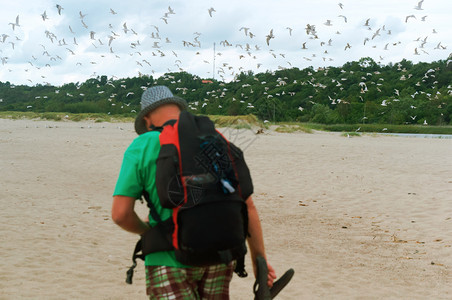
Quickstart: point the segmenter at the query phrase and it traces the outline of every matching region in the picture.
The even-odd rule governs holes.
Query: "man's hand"
[[[267,284],[269,287],[270,289],[273,285],[273,283],[276,278],[276,274],[272,266],[267,262],[268,274],[268,279]]]
[[[265,257],[265,253],[263,237],[262,230],[260,222],[258,213],[251,196],[246,200],[249,221],[248,226],[248,231],[250,236],[247,239],[250,250],[253,263],[253,269],[255,276],[257,275],[256,258],[258,256]],[[275,271],[271,265],[267,263],[268,269],[268,286],[271,287],[276,277]]]

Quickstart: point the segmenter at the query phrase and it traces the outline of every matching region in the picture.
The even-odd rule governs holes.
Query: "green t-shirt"
[[[162,208],[158,196],[155,183],[156,162],[160,149],[159,132],[155,131],[151,131],[138,136],[131,144],[125,152],[122,165],[116,185],[113,196],[120,195],[140,199],[143,189],[147,191],[154,206],[162,221],[164,221],[172,216],[172,209]],[[148,254],[145,258],[145,266],[151,266],[188,267],[178,262],[175,258],[174,251],[165,251]],[[151,226],[155,226],[157,222],[149,214],[149,221]]]

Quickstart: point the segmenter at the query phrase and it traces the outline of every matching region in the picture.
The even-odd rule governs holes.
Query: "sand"
[[[279,275],[292,266],[296,274],[289,285],[277,299],[452,299],[452,139],[433,139],[366,135],[348,138],[336,133],[280,133],[270,130],[256,136],[253,131],[222,129],[226,135],[243,149],[255,183],[254,200],[260,213],[269,261]],[[143,264],[139,262],[132,286],[124,283],[125,275],[137,237],[122,230],[113,223],[110,216],[111,197],[125,149],[136,135],[132,124],[81,122],[56,122],[0,119],[0,203],[0,299],[146,299]],[[231,284],[231,299],[252,299],[253,276],[243,279],[235,276]],[[141,216],[146,214],[146,206],[139,203],[137,207]],[[248,255],[247,265],[250,275],[252,271]]]

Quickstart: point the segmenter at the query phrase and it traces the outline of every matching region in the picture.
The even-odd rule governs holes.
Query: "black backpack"
[[[143,192],[152,217],[159,223],[142,236],[135,249],[133,259],[134,264],[129,270],[126,282],[131,283],[134,268],[136,264],[136,258],[144,259],[146,254],[161,251],[174,250],[176,259],[182,263],[191,266],[205,266],[223,263],[227,264],[234,260],[237,261],[235,272],[241,277],[247,276],[244,266],[244,257],[247,251],[246,244],[248,221],[247,209],[245,201],[253,192],[252,180],[241,150],[226,139],[215,127],[209,117],[199,116],[183,111],[177,120],[171,120],[155,130],[161,130],[160,137],[161,149],[157,160],[156,179],[157,192],[162,207],[173,209],[172,218],[162,221],[155,210],[147,192]]]

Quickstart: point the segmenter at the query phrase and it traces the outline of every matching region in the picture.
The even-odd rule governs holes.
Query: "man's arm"
[[[134,233],[138,234],[142,234],[149,229],[149,225],[141,220],[138,216],[134,210],[135,198],[124,196],[118,195],[113,197],[112,214],[112,218],[115,223],[125,230]]]
[[[265,253],[263,234],[262,229],[257,210],[251,197],[251,196],[246,200],[248,215],[248,232],[250,236],[247,239],[250,250],[251,258],[253,265],[253,270],[256,277],[256,256],[262,256],[267,260]],[[268,285],[271,287],[276,276],[275,272],[271,265],[267,261],[268,271]]]

